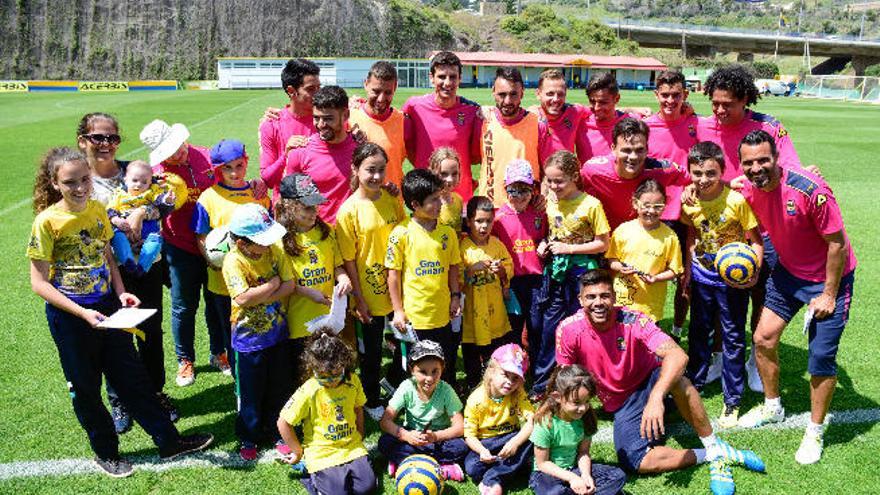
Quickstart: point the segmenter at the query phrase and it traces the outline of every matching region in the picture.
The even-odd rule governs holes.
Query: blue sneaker
[[[306,467],[303,461],[300,461],[290,466],[292,474],[299,476],[307,476],[308,472]]]
[[[710,475],[710,489],[713,495],[733,495],[735,492],[735,484],[733,478],[732,470],[729,464],[726,460],[720,458],[711,462],[709,467]]]
[[[732,463],[744,466],[749,470],[762,473],[766,471],[765,465],[761,458],[753,451],[749,450],[740,450],[733,447],[723,440],[718,439],[715,447],[707,451],[707,457],[711,461],[719,459]]]
[[[127,409],[117,400],[111,401],[111,417],[113,421],[115,430],[117,434],[124,434],[131,430],[132,426],[132,419]]]

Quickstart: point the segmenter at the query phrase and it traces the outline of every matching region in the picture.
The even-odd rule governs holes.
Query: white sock
[[[706,449],[710,449],[716,445],[718,440],[715,434],[711,432],[711,434],[705,437],[699,437],[701,442]]]
[[[824,424],[817,424],[811,421],[810,421],[805,429],[807,433],[813,436],[818,436],[822,434],[824,430]]]
[[[781,398],[779,397],[771,399],[765,397],[764,403],[765,407],[773,411],[778,411],[782,408],[781,403]]]
[[[696,464],[698,465],[703,463],[706,462],[706,449],[692,449],[696,457]]]

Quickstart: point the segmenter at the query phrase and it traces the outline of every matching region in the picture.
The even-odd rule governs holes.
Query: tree
[[[755,73],[756,78],[761,79],[772,79],[776,77],[780,72],[778,66],[774,62],[764,61],[757,61],[752,64],[752,67]]]

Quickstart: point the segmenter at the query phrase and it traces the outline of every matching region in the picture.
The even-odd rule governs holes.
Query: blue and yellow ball
[[[721,278],[729,285],[741,285],[749,281],[759,267],[759,262],[757,254],[749,245],[742,242],[733,242],[723,246],[718,251],[715,258],[715,267]]]
[[[432,457],[420,454],[416,454],[405,458],[396,469],[396,484],[398,495],[438,495],[443,492],[444,480],[439,463]]]

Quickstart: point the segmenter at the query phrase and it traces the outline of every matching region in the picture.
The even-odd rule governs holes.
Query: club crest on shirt
[[[443,234],[441,237],[441,245],[444,252],[447,248],[449,239],[448,234]]]
[[[542,226],[542,218],[540,217],[536,217],[534,220],[534,226],[535,230],[541,230]]]
[[[562,122],[564,126],[568,129],[570,129],[574,126],[573,125],[571,121],[568,117],[564,117]]]
[[[688,127],[688,135],[691,137],[696,137],[697,131],[696,132],[696,128],[693,124],[689,124]]]
[[[622,337],[618,337],[617,340],[617,346],[618,350],[622,352],[626,350],[626,343],[624,338]]]
[[[465,124],[465,116],[464,112],[458,112],[457,117],[458,125],[460,126],[464,126]]]
[[[790,199],[786,201],[786,210],[787,214],[791,215],[795,215],[796,213],[796,206],[794,200]]]
[[[318,263],[318,259],[317,252],[313,249],[309,249],[308,252],[309,262],[312,264],[316,264]]]

